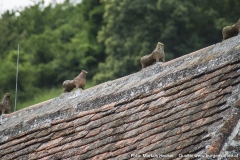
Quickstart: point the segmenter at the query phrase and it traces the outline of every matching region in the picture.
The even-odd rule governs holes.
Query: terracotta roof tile
[[[51,134],[41,137],[39,137],[37,142],[42,142],[40,143],[45,142],[46,142],[50,140],[51,140],[51,138],[54,133],[49,133]]]
[[[60,132],[56,132],[54,135],[52,135],[51,139],[55,139],[61,137],[69,135],[73,133],[75,133],[75,128],[71,127],[72,128],[68,128]]]
[[[64,138],[62,137],[52,140],[48,141],[48,142],[41,145],[37,150],[38,151],[42,150],[47,149],[47,150],[57,146],[59,142],[60,143],[62,142],[60,141]]]
[[[8,148],[12,146],[15,146],[20,143],[34,139],[34,136],[39,132],[35,132],[35,133],[30,134],[26,137],[17,139],[15,141],[11,141],[4,144],[0,146],[0,149]]]
[[[103,159],[107,156],[108,153],[105,153],[98,155],[93,158],[92,160],[96,160]]]
[[[154,158],[171,159],[179,159],[179,154],[185,155],[189,154],[196,155],[231,153],[240,153],[237,144],[240,138],[237,136],[240,132],[239,128],[240,108],[236,102],[240,94],[240,47],[240,40],[238,36],[233,38],[165,63],[157,63],[144,69],[137,73],[115,80],[107,82],[83,91],[78,90],[69,93],[63,94],[56,98],[2,117],[2,124],[0,130],[0,159],[124,159],[150,159]]]

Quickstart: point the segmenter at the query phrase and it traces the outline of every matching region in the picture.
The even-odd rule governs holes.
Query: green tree
[[[43,1],[37,3],[32,6],[28,7],[21,11],[8,11],[4,13],[0,19],[0,69],[0,79],[4,82],[0,85],[15,87],[16,59],[14,60],[18,43],[20,44],[19,83],[19,94],[23,100],[29,98],[28,94],[34,95],[37,94],[37,88],[47,88],[59,86],[66,79],[71,79],[78,75],[81,70],[85,69],[89,71],[88,78],[89,80],[96,72],[97,66],[99,62],[105,59],[103,52],[103,45],[97,42],[96,36],[98,31],[101,27],[102,15],[105,9],[99,0],[83,0],[82,3],[76,4],[72,4],[69,0],[65,0],[62,4],[50,4],[45,7]],[[14,91],[10,87],[0,87],[2,92]],[[16,17],[15,13],[20,12],[20,16]],[[11,72],[5,75],[6,69]],[[22,57],[25,57],[23,62]]]
[[[126,75],[135,72],[141,68],[140,62],[139,61],[142,56],[146,54],[150,54],[155,47],[158,42],[164,42],[161,38],[162,33],[161,31],[164,27],[159,16],[161,13],[157,7],[157,1],[155,0],[143,1],[145,0],[129,0],[119,1],[115,0],[109,1],[105,1],[104,25],[98,35],[99,42],[104,43],[105,47],[106,47],[105,51],[107,55],[107,58],[104,63],[99,63],[99,73],[95,75],[94,79],[96,83],[99,83],[107,80],[112,79]],[[167,59],[171,59],[172,54],[167,51]]]
[[[104,20],[104,24],[98,35],[99,42],[104,43],[107,57],[104,63],[100,63],[98,67],[99,71],[94,77],[95,83],[100,83],[110,79],[114,79],[140,70],[141,68],[139,60],[143,55],[150,54],[155,47],[157,42],[159,41],[165,44],[164,48],[166,55],[166,60],[170,60],[210,45],[221,41],[222,39],[221,31],[224,26],[231,25],[236,22],[239,18],[238,16],[240,11],[237,7],[240,2],[236,0],[222,0],[216,1],[198,0],[194,1],[188,0],[183,1],[177,0],[151,0],[147,1],[141,0],[125,0],[121,1],[113,0],[110,1],[104,0],[105,5]]]

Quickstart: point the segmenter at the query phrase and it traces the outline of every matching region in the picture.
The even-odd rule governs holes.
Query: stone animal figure
[[[76,89],[80,88],[84,89],[84,88],[86,84],[86,76],[88,72],[84,70],[82,70],[80,74],[72,80],[65,80],[62,85],[63,89],[63,93],[67,92],[71,92],[76,86]]]
[[[6,113],[10,113],[11,108],[9,100],[11,95],[11,93],[6,93],[3,98],[1,102],[0,103],[0,109],[2,114]]]
[[[223,28],[222,32],[223,38],[223,40],[225,40],[232,37],[237,35],[240,34],[240,18],[235,24],[231,26],[227,26]]]
[[[153,64],[155,62],[159,62],[160,59],[163,62],[165,62],[164,44],[160,42],[158,42],[156,47],[150,55],[146,55],[142,57],[140,61],[142,66],[142,69]]]

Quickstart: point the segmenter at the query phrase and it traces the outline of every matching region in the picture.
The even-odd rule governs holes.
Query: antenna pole
[[[15,102],[14,113],[16,110],[17,96],[17,90],[18,86],[17,88],[18,76],[18,67],[19,59],[20,47],[18,43],[18,51],[17,64],[16,78],[16,87],[15,98]]]

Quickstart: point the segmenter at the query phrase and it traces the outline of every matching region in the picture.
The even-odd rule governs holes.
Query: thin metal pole
[[[17,96],[17,91],[18,85],[17,87],[18,79],[18,67],[19,59],[20,47],[18,43],[18,51],[17,64],[16,78],[16,87],[15,98],[15,102],[14,113],[16,110]]]

